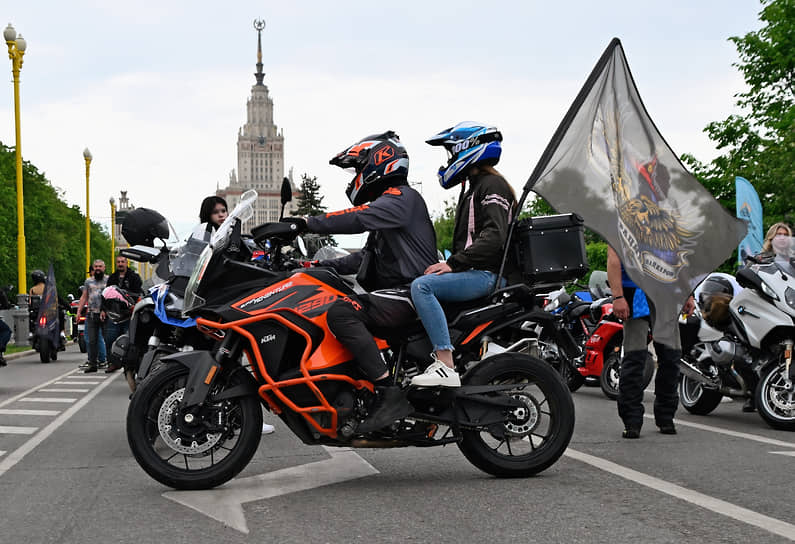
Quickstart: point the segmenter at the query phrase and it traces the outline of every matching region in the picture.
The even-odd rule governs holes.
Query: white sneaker
[[[272,425],[263,422],[261,434],[270,434],[275,432],[275,427]]]
[[[455,387],[460,387],[461,383],[459,375],[455,370],[448,367],[440,361],[436,360],[422,373],[413,378],[411,384],[415,386],[428,387],[432,386]]]

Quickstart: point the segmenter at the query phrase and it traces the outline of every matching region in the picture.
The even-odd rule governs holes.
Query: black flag
[[[526,185],[542,196],[558,211],[579,213],[588,227],[600,234],[618,253],[630,278],[645,292],[653,307],[655,340],[672,345],[678,314],[695,285],[727,258],[745,234],[746,225],[730,215],[684,167],[659,132],[645,109],[629,69],[620,41],[614,38],[600,59],[552,138]]]

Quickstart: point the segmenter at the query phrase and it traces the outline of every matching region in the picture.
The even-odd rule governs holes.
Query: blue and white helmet
[[[453,127],[444,130],[425,141],[432,146],[444,146],[448,153],[449,159],[448,164],[439,168],[438,175],[440,184],[443,188],[448,189],[460,183],[466,178],[466,174],[470,167],[479,164],[494,166],[499,160],[501,153],[501,145],[502,135],[496,127],[473,122],[462,122]]]

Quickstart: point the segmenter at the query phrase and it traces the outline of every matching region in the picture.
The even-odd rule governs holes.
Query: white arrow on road
[[[334,484],[376,474],[380,472],[349,448],[333,448],[323,447],[332,455],[330,459],[287,468],[263,474],[234,480],[216,489],[201,491],[171,491],[163,493],[164,497],[197,511],[243,533],[249,533],[243,508],[244,503],[250,502]]]

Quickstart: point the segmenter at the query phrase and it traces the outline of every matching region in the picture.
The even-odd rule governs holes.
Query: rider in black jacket
[[[368,432],[379,429],[409,414],[411,408],[399,387],[393,385],[388,369],[368,327],[399,327],[416,318],[407,286],[431,264],[437,261],[435,234],[424,200],[407,182],[409,161],[407,152],[393,131],[367,137],[335,156],[329,163],[344,168],[354,168],[355,176],[345,192],[355,207],[306,218],[307,231],[324,234],[347,234],[371,231],[363,250],[338,259],[322,261],[315,265],[332,267],[340,274],[357,274],[357,280],[370,293],[353,299],[339,299],[328,312],[328,325],[335,337],[352,352],[360,369],[376,386],[376,398],[367,418],[358,426],[358,432]]]

